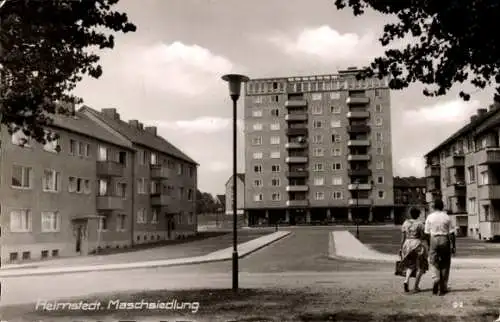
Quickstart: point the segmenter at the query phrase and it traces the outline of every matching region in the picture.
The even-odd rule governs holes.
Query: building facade
[[[500,237],[500,109],[498,104],[493,104],[487,109],[479,109],[476,115],[471,116],[470,122],[426,155],[427,201],[431,202],[437,198],[442,199],[460,234],[483,240],[488,240]]]
[[[237,175],[237,215],[244,214],[245,196],[245,174],[239,172]],[[225,186],[226,190],[225,199],[225,215],[233,215],[233,176],[231,176],[227,182]]]
[[[263,221],[272,224],[277,221],[293,224],[320,222],[351,221],[383,221],[393,217],[393,191],[390,98],[387,79],[356,80],[357,68],[351,68],[333,75],[261,79],[250,80],[246,85],[244,117],[245,121],[246,162],[245,207],[250,225]]]
[[[393,181],[394,187],[394,210],[395,224],[401,224],[408,218],[410,209],[413,208],[418,208],[421,212],[421,219],[425,219],[428,212],[428,207],[426,199],[426,178],[406,177],[394,177]]]
[[[172,202],[157,208],[154,199],[168,199],[154,193],[153,186],[140,185],[142,178],[137,169],[136,162],[140,151],[128,137],[108,126],[102,125],[89,115],[91,108],[84,108],[70,116],[54,115],[54,122],[49,131],[58,134],[58,139],[44,145],[31,141],[20,132],[10,135],[6,128],[2,128],[1,175],[0,187],[2,216],[0,221],[2,229],[1,263],[55,257],[85,255],[103,248],[129,247],[136,243],[153,242],[195,233],[196,227],[190,214],[194,211],[194,200],[178,205]],[[168,155],[179,164],[187,164],[194,168],[193,176],[178,177],[167,167],[158,169],[156,164],[148,166],[151,170],[148,179],[159,177],[181,183],[187,189],[196,189],[196,163],[186,157],[179,163],[179,156]],[[185,218],[179,218],[177,227],[168,228],[164,209],[171,209],[172,204],[180,208],[177,215],[186,213]],[[165,173],[156,176],[153,171]]]

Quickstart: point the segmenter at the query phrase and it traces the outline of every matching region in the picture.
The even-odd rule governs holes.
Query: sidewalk
[[[0,269],[0,278],[11,277],[58,274],[87,272],[98,271],[108,271],[133,269],[162,267],[197,264],[229,260],[232,258],[233,247],[226,248],[206,255],[193,257],[151,261],[136,262],[128,263],[94,265],[66,267],[61,267],[17,268],[4,268]],[[292,232],[284,231],[279,231],[252,240],[238,245],[238,253],[240,259],[289,235]]]
[[[330,233],[329,252],[329,257],[333,259],[343,259],[367,261],[390,262],[394,263],[399,259],[399,255],[393,254],[395,255],[378,252],[363,244],[348,231],[335,231]],[[454,257],[452,260],[452,267],[457,268],[465,268],[496,267],[500,267],[500,258],[466,258]]]

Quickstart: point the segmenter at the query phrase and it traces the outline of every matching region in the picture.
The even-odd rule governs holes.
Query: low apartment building
[[[470,122],[431,151],[426,154],[427,201],[431,201],[437,198],[443,199],[447,210],[461,234],[484,240],[494,239],[500,237],[500,108],[499,104],[493,104],[487,109],[479,109],[476,114],[471,117]]]
[[[409,212],[411,208],[418,208],[421,212],[421,219],[425,219],[426,215],[428,212],[428,206],[426,200],[426,177],[419,178],[415,177],[394,177],[393,181],[394,183],[394,204],[395,224],[402,224],[409,216]]]
[[[245,196],[245,174],[241,173],[237,173],[237,201],[236,199],[237,204],[237,215],[244,214]],[[225,198],[225,215],[233,215],[233,176],[231,176],[227,182],[225,187],[226,191]]]
[[[149,132],[145,135],[149,141],[162,142],[163,155],[158,155],[158,161],[167,158],[173,164],[166,166],[157,162],[144,162],[144,175],[136,164],[141,151],[146,151],[147,146],[140,149],[129,137],[98,121],[94,115],[102,113],[86,107],[70,116],[55,115],[50,131],[59,135],[58,139],[45,145],[30,141],[20,131],[11,136],[4,127],[1,133],[2,148],[0,159],[1,230],[1,262],[7,262],[63,256],[85,255],[94,252],[99,248],[128,247],[136,243],[152,242],[196,233],[194,198],[188,196],[188,191],[196,190],[196,163],[182,154],[163,138],[153,139],[153,134]],[[168,193],[158,193],[153,183],[158,181],[163,182],[170,180],[166,188]],[[180,197],[170,197],[177,192]],[[147,132],[143,129],[137,132]]]

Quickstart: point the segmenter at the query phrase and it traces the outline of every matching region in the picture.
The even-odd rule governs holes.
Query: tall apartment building
[[[2,150],[0,155],[1,177],[0,185],[1,205],[1,262],[7,262],[63,256],[85,255],[99,248],[128,247],[136,243],[149,243],[196,233],[196,226],[194,194],[196,190],[196,163],[155,133],[155,128],[142,126],[135,120],[130,125],[120,120],[115,110],[108,109],[101,112],[85,107],[70,116],[54,115],[54,122],[49,130],[58,134],[58,139],[43,146],[26,138],[21,131],[11,136],[4,127],[1,133]]]
[[[357,68],[350,68],[335,75],[258,79],[251,80],[246,84],[245,99],[245,118],[246,156],[245,205],[250,225],[265,221],[272,224],[278,220],[292,224],[322,221],[383,220],[393,216],[392,209],[393,205],[391,139],[390,96],[387,79],[356,80]]]
[[[432,150],[426,154],[427,201],[431,202],[437,198],[441,198],[459,231],[463,235],[471,236],[482,240],[500,237],[500,108],[498,104],[493,104],[487,109],[478,109],[477,114],[472,116],[470,122]]]

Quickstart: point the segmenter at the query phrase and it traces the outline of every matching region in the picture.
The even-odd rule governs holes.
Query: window
[[[379,89],[375,89],[375,97],[380,97],[381,95],[380,91]],[[374,79],[375,85],[376,86],[378,86],[379,82],[379,80],[378,79]]]
[[[467,168],[468,178],[468,183],[472,183],[476,181],[475,174],[475,167],[473,166],[471,166]]]
[[[376,162],[376,168],[377,170],[381,170],[384,169],[384,161],[382,160],[380,160]]]
[[[339,120],[332,120],[331,123],[331,128],[340,128],[341,126],[341,121]]]
[[[147,213],[146,209],[139,209],[137,212],[137,223],[142,224],[147,223]]]
[[[342,185],[343,182],[342,177],[333,177],[332,180],[332,185]]]
[[[126,229],[126,215],[122,214],[118,214],[116,218],[117,223],[116,226],[116,230],[119,231],[125,231]]]
[[[257,123],[253,124],[253,130],[256,131],[261,131],[263,128],[263,124],[261,123]]]
[[[154,224],[158,223],[158,210],[156,209],[152,209],[151,218],[151,223]]]
[[[313,156],[317,157],[321,157],[324,156],[324,148],[314,148],[313,151]]]
[[[273,193],[272,193],[271,197],[272,201],[279,201],[281,200],[281,196],[280,193],[276,192],[275,192]]]
[[[99,187],[98,194],[100,196],[106,196],[108,193],[108,182],[105,180],[99,179],[98,182],[98,189]],[[78,188],[75,188],[75,192],[77,189]],[[77,178],[76,183],[78,180]]]
[[[58,140],[57,135],[56,133],[52,133],[46,132],[45,137],[46,142],[43,147],[44,150],[50,152],[56,153],[60,152],[59,138]]]
[[[75,140],[71,139],[70,138],[69,147],[69,152],[72,156],[73,155],[77,154],[77,142]]]
[[[274,164],[276,165],[272,165],[271,168],[272,172],[280,172],[280,165]]]
[[[12,181],[11,183],[13,187],[19,188],[30,189],[32,186],[32,168],[30,167],[26,167],[15,165],[13,165],[12,170]]]
[[[377,179],[377,183],[379,184],[383,184],[384,182],[384,177],[382,176],[378,176]]]
[[[376,149],[376,154],[379,155],[383,155],[383,147],[381,146],[377,146]]]
[[[119,182],[116,184],[116,188],[117,196],[124,198],[126,198],[127,192],[127,184],[125,183]]]
[[[321,135],[314,135],[312,139],[312,143],[315,144],[319,144],[323,143],[323,136]]]
[[[188,201],[193,201],[193,195],[194,197],[193,189],[189,189],[187,190],[188,194],[187,197]]]
[[[377,132],[376,135],[376,141],[380,142],[383,141],[383,136],[381,132]]]
[[[140,194],[146,194],[146,179],[144,178],[140,178],[138,179],[137,180],[137,193]]]
[[[255,117],[262,117],[262,110],[253,110],[252,112],[252,116]]]
[[[342,154],[342,149],[340,148],[333,148],[332,151],[332,155],[335,156],[341,156]]]
[[[380,199],[384,199],[385,197],[385,191],[381,190],[379,190],[378,193],[378,198]]]
[[[192,225],[195,224],[196,224],[196,218],[194,213],[193,212],[189,212],[188,220],[188,224]]]
[[[276,117],[280,116],[279,115],[279,110],[277,109],[272,109],[271,112],[271,116]]]
[[[467,211],[469,215],[471,214],[475,214],[477,213],[476,202],[476,198],[469,198],[468,200]]]
[[[58,212],[42,212],[41,215],[41,231],[44,232],[59,232],[60,230],[60,217]]]
[[[270,144],[275,145],[280,144],[280,137],[278,136],[271,136],[270,139]]]
[[[315,195],[315,199],[318,200],[324,200],[324,192],[316,192]]]
[[[260,187],[264,184],[262,184],[262,180],[261,179],[258,179],[254,180],[254,187]]]
[[[280,186],[280,179],[278,178],[273,178],[271,181],[271,185],[276,187],[279,186]]]
[[[259,202],[263,200],[263,194],[261,193],[256,194],[254,196],[254,200],[255,202]]]
[[[322,99],[322,94],[320,93],[313,93],[312,95],[312,99],[313,101],[317,101]]]
[[[338,162],[336,162],[332,164],[332,169],[333,171],[337,171],[342,170],[342,163]]]
[[[106,161],[108,158],[108,153],[107,148],[103,146],[99,146],[98,149],[98,161]]]
[[[382,126],[383,124],[383,118],[381,117],[376,117],[375,120],[375,125],[378,126]]]
[[[24,134],[25,133],[21,130],[18,130],[12,134],[12,144],[17,145],[23,147],[30,147],[30,138]]]
[[[98,231],[107,231],[108,229],[108,217],[104,215],[100,215],[99,217],[98,224]]]
[[[253,159],[262,159],[263,157],[263,153],[261,152],[254,152],[253,155]]]
[[[375,112],[380,113],[382,112],[382,105],[380,104],[376,104],[375,108]]]
[[[262,138],[261,136],[257,136],[257,137],[252,138],[252,145],[261,145],[262,143]]]
[[[262,166],[260,165],[254,165],[254,172],[257,173],[261,173],[262,171]]]
[[[331,113],[336,114],[340,114],[341,112],[341,106],[337,105],[333,106],[330,107]]]
[[[325,182],[324,177],[315,177],[314,180],[314,185],[319,186],[321,186],[325,184]]]
[[[50,192],[55,192],[59,191],[59,181],[60,175],[57,171],[49,169],[45,169],[44,171],[44,175],[42,181],[42,187],[43,191]]]
[[[156,153],[151,153],[150,156],[151,156],[150,160],[150,164],[153,165],[158,165],[159,163],[158,157]]]
[[[274,102],[279,102],[279,96],[277,95],[272,95],[271,97],[271,101]]]
[[[87,158],[90,154],[89,149],[90,151],[90,145],[82,142],[78,142],[78,152],[77,150],[78,156],[87,156]]]
[[[27,209],[20,209],[18,210],[14,210],[10,212],[10,231],[13,232],[27,232],[31,231],[31,227],[32,227],[31,223],[32,217],[31,211]]]
[[[489,180],[488,171],[484,171],[480,173],[479,180],[479,184],[482,185],[487,185],[489,184]]]
[[[343,199],[343,196],[341,191],[336,191],[332,192],[332,199],[336,200],[340,200]]]
[[[333,134],[335,135],[332,135],[332,142],[337,143],[341,141],[341,136],[337,134]]]
[[[279,130],[280,130],[280,123],[276,122],[275,123],[271,123],[270,126],[270,130],[274,131]]]
[[[312,110],[312,114],[317,115],[319,115],[323,113],[323,111],[322,106],[313,106]]]
[[[313,171],[315,172],[319,172],[324,171],[324,167],[323,163],[315,163],[313,166]]]
[[[183,173],[183,164],[179,163],[177,165],[177,173],[178,175],[182,175]]]
[[[270,153],[270,157],[273,159],[279,159],[280,157],[280,151],[274,151]]]
[[[331,92],[330,94],[330,98],[331,100],[335,100],[340,99],[340,93],[338,92]]]
[[[90,180],[86,179],[84,181],[83,191],[85,194],[89,194],[91,193]]]
[[[320,120],[314,120],[313,123],[313,128],[322,128],[323,126],[323,122]]]
[[[127,153],[124,151],[120,151],[118,154],[118,162],[121,164],[126,166],[127,162]]]

